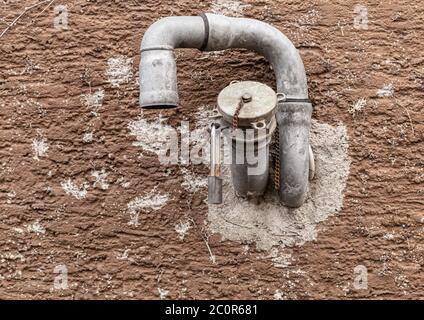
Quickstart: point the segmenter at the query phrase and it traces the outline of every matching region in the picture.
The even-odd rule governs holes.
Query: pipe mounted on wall
[[[256,52],[264,56],[272,66],[276,77],[276,87],[280,97],[285,97],[279,100],[276,115],[279,130],[280,152],[280,186],[279,195],[282,202],[289,207],[299,207],[305,201],[308,183],[309,167],[309,135],[312,107],[308,97],[307,81],[303,63],[298,51],[287,37],[271,25],[254,19],[225,17],[221,15],[209,14],[198,16],[167,17],[159,20],[150,26],[146,32],[141,43],[140,80],[140,105],[144,108],[165,108],[178,106],[179,101],[177,87],[176,63],[173,49],[180,48],[196,48],[202,51],[214,51],[232,48],[245,48]]]

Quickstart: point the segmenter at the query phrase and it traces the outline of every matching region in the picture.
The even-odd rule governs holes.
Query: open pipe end
[[[139,81],[140,85],[140,98],[139,103],[142,108],[151,109],[161,109],[178,107],[179,103],[177,84],[176,67],[175,58],[173,50],[152,49],[147,51],[142,51],[141,55]]]
[[[171,104],[144,104],[146,105],[141,105],[141,108],[146,109],[171,109],[179,107],[177,106],[179,105]]]

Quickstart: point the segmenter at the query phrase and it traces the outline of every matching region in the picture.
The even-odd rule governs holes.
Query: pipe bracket
[[[200,51],[204,51],[206,48],[208,44],[209,39],[210,29],[209,22],[207,17],[206,14],[203,13],[199,15],[203,20],[205,29],[205,35],[204,40],[200,48],[199,49]]]

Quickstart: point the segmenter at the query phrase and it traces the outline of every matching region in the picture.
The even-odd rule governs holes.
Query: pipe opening
[[[149,104],[145,105],[140,106],[144,109],[171,109],[176,108],[179,106],[172,104]]]

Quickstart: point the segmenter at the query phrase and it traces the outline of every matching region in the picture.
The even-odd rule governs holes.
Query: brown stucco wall
[[[424,9],[420,1],[360,1],[368,10],[368,30],[354,28],[356,1],[201,1],[58,1],[45,10],[46,3],[27,12],[0,39],[0,298],[134,298],[138,299],[173,298],[203,299],[236,298],[270,299],[275,298],[421,298],[424,293],[424,202],[423,198],[424,166],[423,146],[424,48]],[[252,241],[228,241],[208,227],[207,189],[200,185],[188,191],[183,186],[186,171],[206,178],[209,169],[203,165],[161,167],[155,153],[140,147],[130,125],[139,119],[153,123],[158,113],[149,109],[140,116],[137,79],[140,41],[146,28],[160,17],[171,15],[195,15],[206,10],[260,19],[276,26],[292,40],[304,59],[316,121],[334,126],[343,125],[348,130],[350,169],[341,210],[319,224],[315,240],[272,251],[259,250]],[[161,111],[166,124],[177,128],[181,120],[199,121],[196,111],[214,105],[217,93],[233,80],[257,80],[273,86],[274,76],[265,59],[243,50],[208,55],[192,50],[178,51],[178,72],[181,109]],[[37,1],[11,1],[0,2],[0,32],[27,7]],[[54,6],[66,3],[69,13],[67,30],[56,30]],[[368,289],[358,290],[354,285],[356,267],[361,265],[368,269]],[[68,289],[58,289],[53,283],[64,266],[68,273]],[[288,263],[276,264],[279,256],[290,258]],[[189,226],[186,232],[178,233],[179,228],[186,222]],[[148,206],[148,199],[156,199],[160,204]],[[133,223],[134,213],[138,215],[138,223]]]

